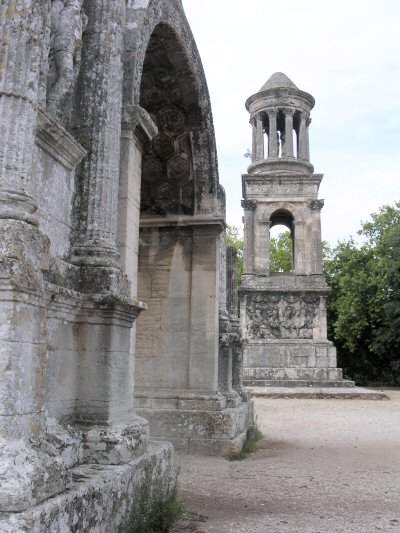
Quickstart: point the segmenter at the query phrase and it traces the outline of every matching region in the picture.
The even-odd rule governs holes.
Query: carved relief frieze
[[[259,294],[257,295],[249,295],[247,303],[247,333],[250,338],[259,339],[312,339],[320,301],[319,296],[310,295],[306,296],[301,296],[289,294]]]

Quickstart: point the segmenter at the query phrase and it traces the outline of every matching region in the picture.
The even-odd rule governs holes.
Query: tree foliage
[[[293,271],[293,245],[291,236],[290,232],[282,232],[279,236],[275,238],[271,238],[270,242],[271,250],[271,272],[281,272],[285,273]]]
[[[225,234],[225,241],[226,245],[232,247],[236,250],[237,254],[236,273],[236,278],[239,286],[241,281],[241,277],[244,271],[244,242],[239,230],[236,226],[228,225],[227,224]]]
[[[400,384],[400,202],[392,206],[385,206],[371,216],[370,220],[362,225],[360,232],[361,244],[358,244],[352,239],[339,243],[336,248],[327,251],[324,263],[328,281],[332,289],[328,310],[328,321],[331,337],[337,345],[340,363],[351,377],[362,383],[375,382],[390,384]]]

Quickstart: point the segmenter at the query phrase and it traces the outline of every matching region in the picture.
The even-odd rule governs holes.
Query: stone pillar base
[[[297,387],[354,387],[354,382],[343,379],[343,370],[336,367],[336,349],[330,341],[300,341],[291,339],[271,340],[264,339],[263,341],[251,342],[247,343],[244,350],[243,385],[253,387]]]
[[[139,417],[135,417],[135,421],[127,425],[117,425],[109,427],[99,426],[93,426],[87,431],[83,431],[82,448],[82,462],[90,464],[117,465],[126,464],[139,457],[146,451],[149,440],[149,435],[148,422]]]
[[[57,531],[83,533],[90,531],[101,533],[117,532],[124,529],[128,521],[140,516],[144,509],[157,509],[160,503],[173,493],[176,485],[176,472],[172,445],[164,443],[151,443],[146,453],[134,461],[126,465],[116,466],[84,465],[72,469],[72,482],[68,490],[60,495],[21,513],[0,513],[0,532],[4,533],[53,532]]]
[[[0,442],[0,514],[10,512],[22,512],[52,496],[56,495],[66,490],[70,484],[71,478],[62,458],[55,447],[47,442],[42,442],[37,446],[27,444],[22,441],[4,441]]]
[[[141,391],[137,391],[136,398],[136,412],[149,421],[151,437],[155,439],[166,439],[174,444],[177,450],[187,453],[210,455],[227,455],[241,450],[245,441],[248,431],[254,424],[253,402],[249,401],[242,401],[237,394],[228,398],[220,394],[214,395],[198,395],[188,392],[160,392],[151,394]]]

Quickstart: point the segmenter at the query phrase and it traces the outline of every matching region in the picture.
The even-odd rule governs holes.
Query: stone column
[[[283,146],[283,151],[282,156],[291,158],[294,157],[293,134],[293,119],[294,111],[290,109],[284,110],[285,116],[285,136]]]
[[[299,220],[295,222],[294,237],[294,268],[295,274],[306,274],[306,248],[305,229],[305,225],[304,221]]]
[[[254,272],[254,230],[256,202],[253,200],[242,200],[242,206],[244,210],[244,273],[250,273]]]
[[[82,166],[79,178],[81,186],[79,193],[80,202],[78,220],[76,221],[77,235],[73,251],[73,260],[76,264],[109,267],[117,267],[119,255],[117,247],[118,192],[120,156],[121,120],[123,67],[122,62],[124,4],[123,0],[118,0],[111,2],[85,2],[84,7],[89,21],[84,37],[81,72],[78,91],[79,99],[75,131],[81,143],[87,150],[89,155]]]
[[[308,133],[309,135],[308,128],[309,118],[308,114],[302,112],[300,120],[299,139],[299,159],[306,160],[304,161],[309,161],[309,142]]]
[[[277,111],[273,110],[268,111],[269,123],[269,153],[268,158],[278,158],[278,149],[277,126]]]
[[[269,234],[267,225],[262,218],[259,205],[258,204],[255,212],[254,233],[254,262],[255,272],[267,274],[269,270]]]
[[[308,204],[311,211],[311,237],[310,272],[313,274],[322,274],[323,272],[322,246],[321,229],[321,211],[324,205],[324,200],[313,200]]]
[[[237,263],[238,265],[237,251],[234,247],[228,246],[226,250],[226,262],[227,266],[226,271],[226,293],[227,307],[228,313],[234,316],[238,316],[238,286]]]
[[[223,393],[232,393],[232,350],[230,330],[231,326],[229,318],[227,315],[220,315],[219,328],[220,338],[219,342],[220,346],[219,361],[219,390]]]
[[[311,124],[312,120],[309,116],[306,122],[306,142],[305,151],[307,160],[310,161],[310,151],[309,132],[309,128]]]
[[[234,337],[232,345],[232,355],[233,359],[232,364],[232,387],[245,401],[247,398],[246,393],[245,393],[242,382],[243,360],[243,348],[241,336],[240,326],[240,322],[239,318],[231,321],[233,337]]]
[[[0,304],[1,329],[0,334],[0,512],[20,512],[65,489],[69,480],[62,461],[46,437],[45,395],[47,374],[46,305],[43,284],[43,270],[48,269],[49,255],[49,240],[38,230],[36,189],[33,171],[33,157],[42,59],[48,49],[48,22],[50,3],[42,0],[4,1],[0,7],[0,33],[1,37],[0,60]]]
[[[257,132],[256,119],[252,118],[250,122],[252,127],[252,163],[255,163],[257,159]]]
[[[256,161],[260,161],[264,160],[264,135],[262,118],[260,114],[256,116]]]
[[[142,166],[142,155],[144,149],[158,133],[157,127],[146,110],[138,106],[132,105],[124,109],[122,125],[120,171],[118,209],[118,246],[121,259],[122,270],[127,274],[130,286],[130,298],[137,299],[138,259],[140,209]]]
[[[0,8],[0,32],[1,36],[0,63],[0,174],[0,218],[26,221],[32,224],[37,224],[36,211],[35,186],[32,174],[32,163],[34,144],[37,107],[39,99],[39,90],[42,47],[46,45],[46,26],[48,14],[48,2],[21,0],[18,4],[6,1]]]
[[[191,334],[190,338],[188,378],[188,388],[214,394],[218,389],[219,325],[219,309],[218,300],[220,279],[219,275],[220,241],[220,234],[223,229],[222,224],[213,226],[203,226],[193,227],[192,269],[191,278],[190,327]]]
[[[112,464],[124,464],[143,453],[148,441],[148,427],[145,421],[134,414],[133,403],[133,359],[130,355],[133,340],[132,327],[144,306],[135,300],[136,287],[132,284],[129,292],[127,280],[120,268],[117,233],[119,211],[121,238],[124,243],[128,222],[137,222],[139,206],[134,204],[130,212],[132,219],[128,219],[128,199],[125,195],[127,187],[131,186],[130,194],[139,194],[140,176],[127,176],[134,157],[141,157],[135,139],[124,131],[124,148],[130,152],[121,154],[122,90],[123,75],[122,56],[125,1],[121,0],[110,2],[93,2],[88,0],[83,4],[89,22],[84,37],[81,73],[77,92],[78,100],[75,133],[88,152],[79,176],[78,209],[75,232],[76,236],[72,254],[73,263],[81,266],[80,289],[83,294],[79,330],[80,367],[75,417],[83,432],[83,460],[89,463]],[[125,267],[132,265],[135,278],[137,250],[137,235],[132,235],[133,249],[123,248]],[[132,178],[133,183],[123,183],[125,190],[121,190],[121,213],[119,209],[120,156],[124,165],[121,180]],[[137,169],[140,174],[140,163],[136,160]]]

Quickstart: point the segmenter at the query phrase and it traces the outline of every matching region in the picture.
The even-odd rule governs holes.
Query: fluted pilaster
[[[90,154],[82,166],[79,214],[73,258],[76,263],[103,266],[112,266],[118,264],[117,237],[118,215],[118,196],[120,157],[122,93],[121,89],[123,76],[122,56],[124,1],[119,0],[112,2],[85,2],[84,7],[89,21],[84,40],[80,85],[79,90],[80,97],[76,131],[80,141]]]
[[[32,166],[41,65],[41,61],[46,41],[47,21],[49,14],[49,2],[37,0],[22,0],[18,2],[5,2],[0,8],[0,32],[1,36],[0,65],[0,218],[21,220],[33,223],[38,223],[34,214],[37,210],[35,185],[32,176]]]

